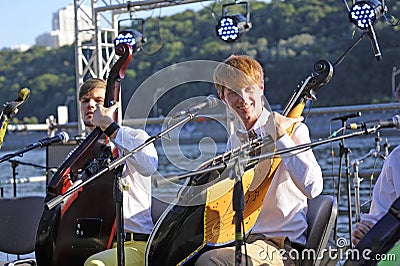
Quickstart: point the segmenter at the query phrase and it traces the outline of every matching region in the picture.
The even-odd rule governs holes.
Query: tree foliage
[[[273,3],[250,1],[252,29],[238,41],[232,44],[224,43],[215,36],[215,27],[221,8],[220,4],[210,5],[197,12],[189,10],[172,16],[151,18],[146,21],[146,34],[148,41],[141,53],[135,54],[135,64],[131,64],[123,81],[124,99],[126,105],[135,89],[145,80],[159,70],[172,64],[192,60],[202,59],[220,61],[233,53],[250,55],[258,59],[265,69],[266,81],[266,95],[270,103],[284,105],[299,82],[312,73],[314,63],[323,58],[334,64],[356,40],[361,34],[349,20],[345,2],[330,0],[325,1],[313,0],[287,0],[280,2],[275,8]],[[69,99],[76,96],[74,50],[73,45],[50,50],[41,47],[35,47],[25,52],[20,52],[4,49],[0,51],[0,101],[4,102],[16,99],[17,91],[23,87],[29,87],[32,93],[28,101],[18,114],[19,120],[43,122],[48,115],[56,113],[57,106],[68,103]],[[334,75],[329,84],[318,92],[318,100],[314,106],[327,106],[377,103],[391,101],[391,76],[393,67],[400,67],[400,26],[391,27],[379,21],[374,26],[384,59],[379,62],[375,60],[370,42],[366,36],[339,64],[335,65]],[[195,84],[191,84],[190,89],[182,89],[167,99],[160,100],[159,107],[163,110],[168,110],[175,104],[195,95],[205,95]],[[386,1],[391,15],[400,15],[400,1]],[[71,120],[76,120],[76,99],[69,103]],[[212,90],[207,93],[216,93]]]

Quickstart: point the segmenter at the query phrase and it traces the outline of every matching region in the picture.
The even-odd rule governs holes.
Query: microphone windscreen
[[[400,131],[400,116],[398,115],[396,115],[392,117],[393,120],[396,125],[396,129],[399,129]]]
[[[30,90],[29,89],[25,87],[25,88],[20,89],[18,93],[18,96],[19,100],[24,101],[28,98],[30,94]]]
[[[65,143],[69,141],[69,136],[67,132],[63,131],[61,132],[60,133],[61,137],[62,135],[62,143]]]

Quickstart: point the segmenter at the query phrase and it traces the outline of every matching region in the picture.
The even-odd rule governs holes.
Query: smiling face
[[[255,60],[247,56],[231,56],[218,66],[214,72],[214,82],[218,90],[218,94],[221,99],[242,121],[248,131],[255,123],[262,112],[264,104],[264,97],[263,93],[264,89],[264,85],[263,70],[260,64]]]
[[[249,130],[255,123],[262,112],[264,104],[263,99],[263,89],[255,85],[251,85],[253,86],[249,86],[238,88],[234,88],[230,89],[226,88],[219,91],[219,96],[224,102],[242,121],[246,129]]]

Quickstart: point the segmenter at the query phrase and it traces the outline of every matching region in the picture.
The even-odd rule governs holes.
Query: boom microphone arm
[[[371,129],[358,131],[336,137],[332,137],[320,140],[283,149],[272,152],[265,153],[254,157],[249,157],[249,162],[246,166],[246,168],[255,166],[261,160],[273,158],[279,155],[281,155],[295,151],[302,152],[314,147],[328,143],[340,140],[363,135],[372,134],[377,130],[371,127]],[[229,159],[218,165],[212,166],[207,168],[189,172],[179,175],[175,175],[177,174],[166,176],[161,179],[154,181],[154,185],[157,187],[171,182],[175,182],[193,176],[210,172],[217,171],[232,167],[234,166],[237,158],[237,156],[233,156],[235,157]],[[247,153],[250,153],[251,149],[247,149]]]

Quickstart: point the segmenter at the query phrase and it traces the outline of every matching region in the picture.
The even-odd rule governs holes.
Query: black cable
[[[149,56],[153,55],[160,51],[164,46],[165,43],[163,38],[161,34],[161,29],[160,25],[161,17],[161,7],[159,10],[159,14],[157,22],[158,32],[159,37],[160,35],[160,47],[155,50],[156,51],[151,52],[147,51],[143,46],[142,49],[143,53]],[[154,9],[152,9],[152,13],[150,17],[145,20],[144,24],[144,28],[145,30],[145,22],[153,17]],[[143,36],[145,36],[144,32],[146,31],[144,30],[143,31]]]
[[[214,1],[213,6],[212,4],[212,8],[206,7],[208,6],[203,5],[202,1],[201,4],[202,5],[204,9],[209,9],[211,12],[211,14],[215,21],[216,21],[220,20],[215,17],[216,14],[214,10],[216,5],[217,1]]]
[[[266,17],[268,16],[274,11],[278,4],[279,0],[275,0],[275,1],[269,11],[268,11],[264,14],[263,15],[253,16],[255,18],[262,17]]]

